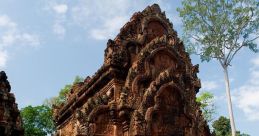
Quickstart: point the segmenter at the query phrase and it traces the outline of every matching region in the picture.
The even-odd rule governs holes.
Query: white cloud
[[[23,33],[19,35],[17,35],[18,42],[19,40],[20,42],[20,43],[24,45],[27,44],[31,46],[36,46],[40,45],[40,41],[38,36],[36,35],[31,34],[27,33]]]
[[[5,67],[8,57],[8,52],[11,50],[10,47],[27,46],[38,46],[40,43],[39,37],[37,35],[22,31],[18,27],[17,23],[13,21],[6,15],[0,15],[0,30],[2,30],[0,34],[0,67]]]
[[[90,31],[92,37],[99,40],[104,40],[108,38],[112,38],[116,33],[116,32],[118,33],[120,28],[127,22],[127,18],[126,17],[118,16],[119,17],[115,17],[109,20],[106,20],[103,25],[99,28],[93,29]]]
[[[54,5],[53,8],[54,11],[59,14],[65,14],[67,12],[68,8],[69,7],[65,4],[61,4],[57,5]]]
[[[1,37],[2,45],[6,45],[4,46],[10,45],[14,43],[15,39],[14,35],[10,33],[8,33],[6,34]]]
[[[16,27],[16,23],[12,22],[7,15],[0,15],[0,27],[5,27],[12,28]]]
[[[119,29],[129,20],[130,16],[129,12],[133,12],[130,10],[133,10],[140,6],[143,2],[139,2],[140,5],[136,5],[135,1],[131,2],[127,0],[101,0],[103,1],[98,0],[94,1],[86,0],[82,0],[78,3],[71,9],[72,13],[71,13],[73,21],[74,22],[80,26],[88,30],[88,35],[93,38],[98,40],[102,40],[110,38],[114,38],[114,37],[118,32],[119,34]]]
[[[234,90],[235,94],[234,95],[234,102],[237,103],[237,107],[244,112],[244,113],[248,120],[253,121],[259,121],[259,55],[257,55],[257,57],[253,59],[252,58],[251,64],[252,62],[252,67],[250,70],[250,80],[246,83],[240,87]]]
[[[66,30],[64,26],[60,23],[57,23],[53,25],[53,32],[59,36],[61,38],[63,38],[65,36],[66,32]]]
[[[21,45],[27,45],[34,46],[39,45],[39,40],[38,36],[26,32],[22,32],[17,26],[17,24],[10,19],[7,15],[0,15],[0,29],[3,29],[2,33],[0,33],[0,49],[4,47],[5,46],[11,46],[18,43]]]
[[[25,32],[20,32],[16,27],[14,31],[8,31],[8,29],[5,33],[4,31],[4,34],[0,35],[0,48],[4,48],[9,46],[18,45],[34,46],[38,46],[40,43],[39,37],[36,35]]]
[[[150,1],[128,0],[97,0],[93,1],[89,0],[80,0],[79,2],[72,7],[71,8],[71,16],[74,23],[79,25],[86,29],[89,32],[88,35],[93,38],[99,40],[106,40],[110,38],[115,38],[115,36],[119,33],[119,29],[122,28],[125,23],[130,20],[131,15],[135,12],[141,11],[146,7],[155,3],[157,3],[161,6],[162,10],[165,10],[170,11],[172,6],[167,4],[167,0],[155,0]],[[177,25],[179,23],[178,20],[178,16],[171,21],[177,21]],[[171,17],[171,15],[175,15],[173,13],[169,13],[167,17]]]
[[[131,16],[135,12],[142,11],[146,7],[155,3],[158,3],[161,7],[161,9],[166,11],[167,16],[173,21],[174,25],[180,25],[181,21],[174,8],[177,8],[173,5],[168,5],[169,0],[153,0],[149,1],[129,0],[79,0],[71,4],[67,2],[60,3],[59,1],[55,0],[53,1],[48,1],[45,9],[50,12],[54,15],[54,19],[53,23],[52,30],[59,38],[64,38],[67,32],[69,26],[73,27],[77,26],[81,27],[86,30],[86,35],[97,40],[106,40],[110,38],[114,38],[119,33],[119,29],[128,21],[129,21]]]
[[[1,51],[0,49],[0,68],[2,68],[6,66],[7,56],[7,55],[6,51]]]
[[[259,68],[259,57],[255,57],[257,58],[252,59],[252,61],[251,61],[253,65],[254,70],[255,69]]]
[[[68,6],[69,5],[62,3],[64,4],[57,4],[52,2],[48,3],[48,7],[51,7],[46,9],[53,9],[49,11],[54,14],[54,22],[52,28],[53,33],[57,35],[59,38],[63,39],[66,34],[65,22],[67,21],[66,18],[67,18]]]
[[[245,114],[248,119],[252,121],[259,120],[259,91],[259,86],[249,86],[245,85],[239,88],[239,94],[237,96],[236,101],[238,105],[238,109],[239,107]]]
[[[217,82],[213,81],[202,81],[202,90],[210,91],[218,88],[219,86]]]

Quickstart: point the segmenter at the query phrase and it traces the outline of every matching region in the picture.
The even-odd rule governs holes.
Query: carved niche
[[[155,136],[164,136],[175,135],[180,136],[184,135],[184,131],[188,126],[182,125],[185,124],[191,123],[190,122],[184,114],[184,108],[183,99],[182,99],[180,90],[176,86],[170,85],[164,85],[166,86],[162,86],[156,94],[154,98],[155,103],[153,107],[148,108],[145,119],[146,119],[148,123],[147,126],[148,130],[149,128],[150,135]]]
[[[167,30],[166,29],[161,23],[162,22],[156,21],[152,21],[148,23],[146,31],[147,33],[147,43],[154,39],[154,38],[163,36],[163,35],[167,34]]]
[[[171,68],[171,69],[175,69],[176,68],[176,64],[177,62],[175,58],[172,53],[167,51],[164,49],[162,50],[155,50],[153,54],[150,55],[147,59],[145,63],[146,64],[146,68],[149,73],[147,73],[152,75],[152,77],[157,77],[159,73],[160,73],[165,70]]]

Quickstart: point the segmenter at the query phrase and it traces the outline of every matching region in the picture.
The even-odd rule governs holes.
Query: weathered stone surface
[[[56,136],[66,136],[70,135],[83,136],[171,136],[211,136],[208,127],[202,116],[198,105],[195,101],[196,95],[200,87],[200,81],[197,77],[198,65],[193,66],[189,56],[185,51],[183,43],[179,39],[171,24],[157,4],[148,7],[141,12],[138,12],[133,15],[129,22],[124,25],[120,32],[114,40],[109,40],[105,52],[105,57],[103,66],[99,69],[93,77],[87,78],[84,82],[74,86],[71,92],[68,96],[68,100],[66,104],[56,108],[54,116],[57,127]]]
[[[22,123],[19,111],[16,103],[15,102],[15,98],[13,94],[11,92],[10,94],[11,87],[7,79],[7,77],[4,71],[1,71],[0,74],[0,136],[23,136],[23,132]]]

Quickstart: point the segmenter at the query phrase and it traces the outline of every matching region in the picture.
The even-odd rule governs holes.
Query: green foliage
[[[45,100],[44,104],[50,107],[52,107],[52,105],[56,105],[57,106],[61,105],[61,104],[66,102],[66,94],[71,90],[72,86],[71,84],[68,84],[64,86],[65,87],[61,89],[58,96],[52,97],[48,99]]]
[[[196,98],[196,103],[197,101],[200,105],[200,107],[202,111],[202,113],[204,117],[207,122],[211,122],[213,120],[213,116],[216,112],[216,108],[213,102],[214,98],[213,94],[209,92],[205,91],[203,92]]]
[[[52,111],[50,107],[43,105],[39,106],[31,107],[33,106],[28,106],[22,109],[21,110],[21,114],[23,122],[23,126],[25,130],[25,136],[45,136],[48,134],[52,134],[54,131],[54,124],[52,118]]]
[[[182,18],[184,29],[184,34],[183,36],[187,51],[191,53],[195,53],[199,55],[202,61],[210,61],[211,59],[215,59],[219,61],[224,71],[225,80],[228,103],[228,107],[232,106],[230,93],[228,73],[228,67],[236,54],[242,48],[246,47],[255,52],[259,51],[257,47],[256,41],[259,37],[259,0],[182,0],[182,8],[178,8],[179,13]],[[229,113],[230,113],[232,133],[235,133],[235,128],[232,108],[229,109]]]
[[[184,30],[184,40],[187,47],[187,50],[193,53],[199,54],[202,60],[208,61],[214,58],[220,61],[223,66],[229,66],[231,61],[237,52],[243,47],[247,47],[256,53],[258,50],[255,41],[259,36],[259,2],[255,0],[183,0],[182,3],[183,7],[177,9],[179,12],[183,22]]]
[[[214,133],[215,131],[216,136],[226,136],[230,134],[231,132],[231,128],[229,119],[228,119],[225,117],[221,116],[220,118],[219,116],[219,119],[213,122],[212,126],[214,129]]]
[[[223,116],[220,116],[219,119],[213,122],[212,127],[214,128],[214,132],[216,135],[217,136],[231,136],[231,131],[230,120]],[[250,136],[247,134],[242,133],[241,135],[240,131],[237,131],[236,134],[236,136]]]
[[[66,102],[66,94],[71,90],[72,86],[72,84],[67,84],[69,85],[65,85],[65,87],[61,89],[58,96],[57,97],[53,97],[49,99],[45,100],[44,104],[39,106],[31,107],[33,106],[28,106],[20,110],[21,114],[25,131],[25,136],[45,136],[54,132],[55,128],[52,116],[52,105],[59,105],[65,102]],[[73,83],[74,84],[78,83],[83,81],[83,78],[76,76],[76,77]]]
[[[83,82],[84,80],[85,79],[79,76],[76,76],[73,82],[73,84],[80,83],[78,82]]]
[[[44,104],[50,107],[52,107],[52,105],[56,105],[57,106],[61,105],[61,104],[66,102],[66,95],[69,91],[70,92],[71,89],[74,83],[75,84],[81,82],[83,82],[84,79],[82,77],[76,76],[73,82],[73,84],[68,84],[64,86],[65,87],[61,89],[58,96],[50,98],[45,100]]]

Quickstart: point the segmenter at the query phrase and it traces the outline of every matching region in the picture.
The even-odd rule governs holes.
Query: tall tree
[[[51,134],[54,132],[55,126],[54,128],[54,123],[52,119],[52,111],[50,107],[43,105],[39,105],[41,106],[34,106],[36,107],[30,106],[28,106],[22,109],[21,110],[21,114],[23,122],[23,126],[25,130],[25,136],[46,136],[47,134]]]
[[[254,52],[258,51],[255,41],[259,36],[258,27],[259,29],[259,2],[255,0],[182,0],[182,8],[177,8],[182,18],[184,29],[184,38],[186,42],[187,48],[189,51],[200,55],[202,61],[209,61],[212,59],[216,59],[220,64],[223,69],[225,82],[227,99],[229,115],[230,118],[232,135],[235,136],[235,127],[230,91],[230,85],[229,80],[228,69],[233,59],[240,49],[244,47],[248,47],[250,49]]]
[[[211,93],[207,91],[203,91],[198,97],[197,95],[196,102],[198,102],[200,105],[200,107],[202,111],[202,113],[206,121],[210,123],[211,122],[212,122],[214,114],[216,113],[216,108],[214,104],[214,95]]]
[[[214,127],[214,132],[216,136],[229,136],[231,135],[231,131],[230,120],[223,116],[221,116],[217,119],[219,120],[214,121],[212,125],[213,129]],[[238,136],[250,136],[247,134],[242,133],[241,135],[240,131],[237,131],[236,134]]]

